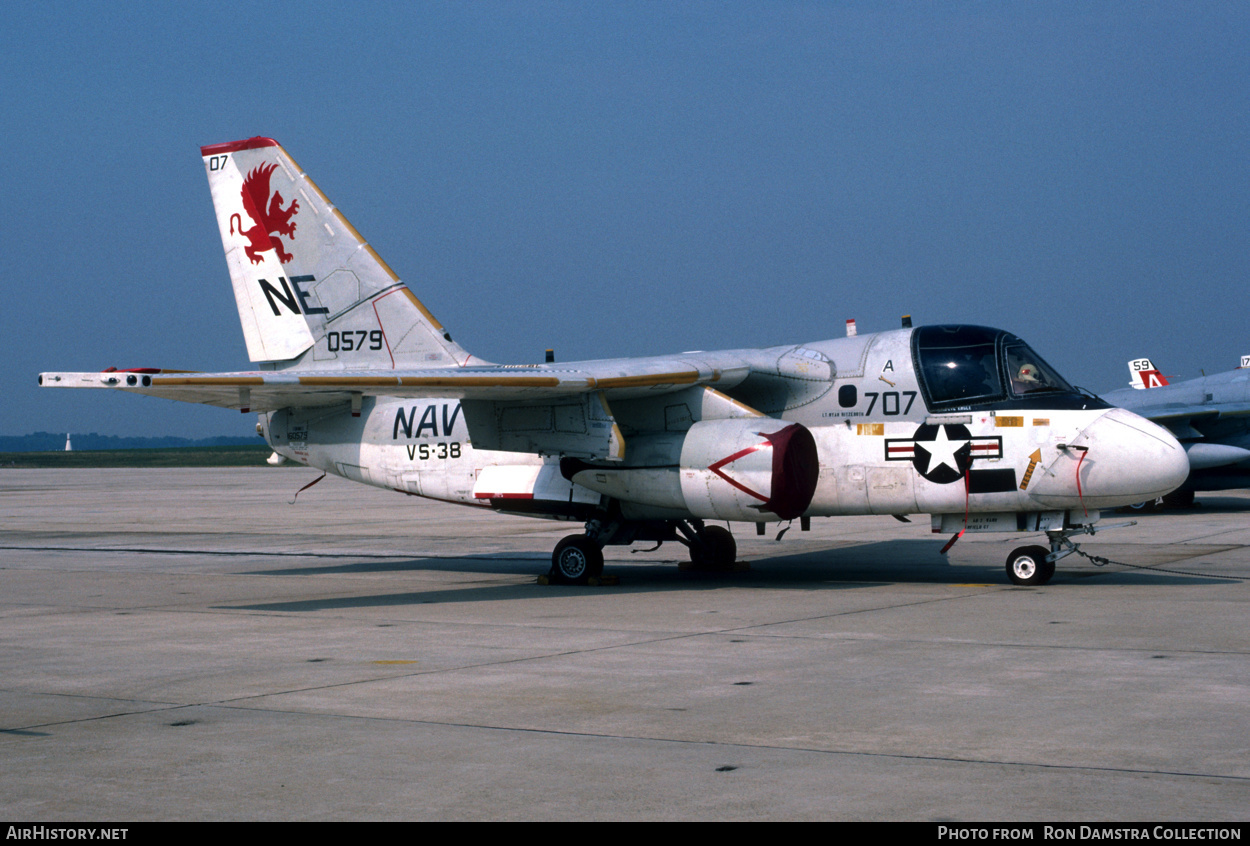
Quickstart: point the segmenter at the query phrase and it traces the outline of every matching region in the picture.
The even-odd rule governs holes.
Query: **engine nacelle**
[[[803,514],[811,503],[820,471],[814,436],[802,425],[768,418],[738,418],[697,422],[686,433],[636,436],[627,440],[627,466],[615,467],[565,460],[564,474],[578,484],[621,501],[701,518],[751,522],[793,519]]]

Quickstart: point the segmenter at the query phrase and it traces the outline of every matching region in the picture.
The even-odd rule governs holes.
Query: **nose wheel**
[[[1041,546],[1025,546],[1012,551],[1006,561],[1006,571],[1009,579],[1014,585],[1029,586],[1038,586],[1046,584],[1053,577],[1055,570],[1055,562],[1047,559],[1051,551]]]

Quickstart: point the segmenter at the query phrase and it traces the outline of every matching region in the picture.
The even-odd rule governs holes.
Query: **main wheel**
[[[699,568],[709,570],[729,570],[736,561],[736,541],[728,530],[719,526],[706,526],[698,535],[698,543],[690,544],[690,555],[692,563]]]
[[[1043,546],[1026,546],[1014,550],[1008,557],[1006,563],[1007,576],[1013,584],[1027,586],[1038,586],[1046,584],[1053,577],[1055,569],[1054,562],[1045,560],[1050,551]]]
[[[562,581],[572,584],[586,584],[590,578],[601,575],[603,568],[603,553],[597,543],[585,535],[570,535],[562,540],[553,551],[551,575]]]

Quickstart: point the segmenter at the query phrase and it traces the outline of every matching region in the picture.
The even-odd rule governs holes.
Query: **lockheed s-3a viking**
[[[551,576],[582,583],[602,572],[604,545],[671,540],[686,544],[694,562],[713,568],[733,564],[737,546],[728,528],[704,522],[763,524],[851,514],[930,514],[933,532],[993,531],[1046,533],[1050,546],[1022,546],[1007,558],[1007,576],[1015,584],[1043,584],[1052,577],[1056,560],[1076,548],[1069,537],[1094,530],[1100,510],[1153,499],[1182,484],[1188,471],[1185,452],[1166,429],[1075,389],[1020,338],[1005,331],[971,325],[926,326],[784,346],[539,365],[496,365],[477,359],[462,348],[276,141],[260,137],[201,148],[249,356],[259,369],[244,372],[194,373],[156,369],[40,374],[43,386],[106,388],[259,413],[258,430],[279,456],[363,483],[450,502],[584,523],[584,531],[564,538],[554,549]]]

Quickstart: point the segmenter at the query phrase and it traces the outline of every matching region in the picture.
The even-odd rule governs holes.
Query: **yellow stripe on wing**
[[[699,372],[693,370],[675,373],[651,374],[635,376],[609,377],[590,380],[590,386],[601,390],[617,388],[642,387],[676,384],[695,384],[699,379]]]

